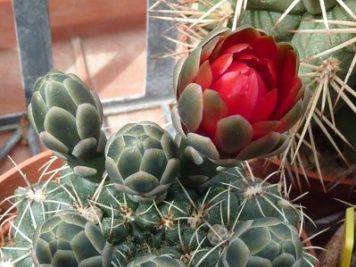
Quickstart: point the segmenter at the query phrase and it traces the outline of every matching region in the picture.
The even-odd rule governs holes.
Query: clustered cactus
[[[199,131],[178,137],[174,140],[163,128],[151,122],[128,124],[114,134],[107,142],[102,130],[102,107],[95,94],[87,90],[85,85],[75,75],[53,72],[39,79],[29,109],[29,116],[45,145],[66,161],[67,165],[60,170],[60,175],[16,191],[14,197],[8,199],[18,211],[14,218],[7,212],[2,218],[11,224],[11,242],[0,250],[0,265],[25,267],[102,266],[206,266],[245,267],[313,266],[314,259],[305,249],[297,230],[302,219],[300,211],[284,197],[281,186],[247,174],[235,154],[236,144],[246,131],[243,126],[227,123],[224,127],[224,138],[236,136],[236,140],[218,140],[234,147],[234,153],[223,153],[224,161],[218,161],[219,153],[210,139]],[[264,136],[248,136],[251,156],[243,159],[269,154],[280,148],[282,142],[278,132],[263,133],[273,144],[268,146],[265,142],[257,142]],[[184,71],[185,86],[190,87],[189,69],[193,71],[188,60]],[[185,115],[181,128],[187,130],[190,126]],[[195,98],[185,97],[186,105],[194,105]],[[180,114],[184,113],[184,105],[180,99]],[[290,101],[288,108],[292,108],[297,101]],[[295,67],[291,77],[295,80]],[[218,157],[212,157],[215,151]]]

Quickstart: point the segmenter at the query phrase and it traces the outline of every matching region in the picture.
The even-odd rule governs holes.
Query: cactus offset
[[[84,83],[76,76],[72,74],[66,74],[58,72],[52,72],[37,80],[34,87],[34,92],[28,110],[29,117],[32,124],[40,136],[41,141],[50,149],[60,156],[66,159],[68,163],[76,174],[87,178],[94,181],[101,181],[104,168],[104,160],[103,153],[106,142],[105,133],[101,130],[103,118],[103,113],[102,106],[95,92],[89,91]]]

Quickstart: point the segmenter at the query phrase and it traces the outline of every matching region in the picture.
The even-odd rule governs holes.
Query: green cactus
[[[252,220],[264,217],[275,217],[287,222],[297,227],[300,217],[298,213],[298,209],[282,197],[281,183],[271,184],[259,178],[252,177],[249,179],[241,179],[234,182],[232,186],[235,190],[241,204],[239,218],[241,220]]]
[[[235,232],[228,242],[228,244],[224,250],[217,266],[226,267],[242,267],[249,266],[254,267],[261,266],[276,267],[289,266],[294,267],[301,266],[303,259],[302,247],[303,247],[296,229],[285,223],[275,218],[265,218],[237,223]]]
[[[73,156],[84,139],[78,133],[87,127],[81,124],[90,119],[92,115],[78,117],[82,105],[90,105],[95,110],[94,128],[100,132],[102,116],[96,98],[73,76],[53,72],[37,82],[34,98],[29,109],[31,118],[43,141],[52,141],[46,144],[69,162],[62,167],[58,176],[52,175],[49,181],[41,181],[41,176],[37,184],[19,188],[14,195],[4,201],[13,201],[12,207],[19,211],[16,217],[10,216],[10,211],[5,212],[0,218],[10,223],[13,227],[9,234],[13,242],[0,250],[0,264],[12,264],[20,267],[67,266],[109,267],[114,266],[182,266],[200,267],[232,266],[231,253],[240,252],[238,260],[252,263],[257,262],[263,266],[286,266],[313,261],[305,251],[295,228],[300,221],[300,212],[284,198],[279,184],[270,184],[265,180],[246,176],[243,165],[234,158],[230,163],[233,167],[221,167],[209,154],[212,148],[209,142],[189,136],[175,142],[167,132],[154,123],[146,122],[126,125],[111,137],[104,150],[82,148],[88,153],[85,158]],[[63,131],[53,132],[53,128],[60,129],[57,119],[69,125],[78,127],[72,135],[64,136]],[[104,159],[109,179],[101,179],[103,170],[92,165],[93,160],[100,162]],[[62,118],[53,119],[51,114],[58,109],[71,116],[70,122]],[[96,170],[96,175],[84,175],[79,169],[92,168]],[[71,105],[68,96],[73,100],[91,102]],[[101,139],[96,130],[96,135],[89,138]],[[259,242],[250,242],[256,235]],[[275,140],[273,147],[280,146],[279,142]],[[67,152],[61,151],[64,146],[68,148]],[[49,134],[58,141],[53,141]]]
[[[106,142],[106,138],[104,133],[101,129],[103,118],[103,112],[101,103],[94,91],[90,91],[82,81],[76,76],[72,74],[66,74],[59,72],[51,72],[37,80],[34,87],[34,92],[30,103],[28,107],[28,114],[29,118],[40,137],[41,141],[58,155],[67,160],[68,164],[73,168],[74,173],[96,182],[101,181],[104,168],[104,160],[103,153]]]
[[[49,219],[37,228],[33,240],[33,246],[32,255],[33,261],[36,267],[45,266],[61,267],[65,266],[72,267],[78,266],[99,267],[110,267],[112,249],[111,245],[106,241],[99,228],[74,212],[64,212],[56,215]]]
[[[111,137],[105,150],[106,158],[106,168],[109,176],[115,184],[117,189],[126,193],[135,201],[150,201],[155,200],[158,202],[164,200],[168,187],[178,178],[179,162],[177,148],[174,142],[167,132],[157,125],[151,122],[143,122],[138,124],[128,124]]]

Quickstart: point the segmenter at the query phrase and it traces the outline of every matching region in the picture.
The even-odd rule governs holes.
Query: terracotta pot
[[[0,176],[0,201],[12,195],[18,186],[27,186],[19,171],[20,170],[25,174],[27,178],[30,183],[35,183],[40,176],[41,172],[40,168],[49,160],[50,160],[53,155],[52,151],[45,151],[26,160],[6,172]],[[59,168],[63,163],[61,159],[56,159],[51,165],[49,170]],[[4,210],[10,207],[10,202],[4,202],[0,208]],[[50,175],[44,175],[41,179],[48,179]]]

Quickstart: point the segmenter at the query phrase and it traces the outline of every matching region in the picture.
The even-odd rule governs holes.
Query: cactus
[[[301,220],[301,213],[283,196],[281,184],[270,184],[266,180],[246,175],[241,162],[230,167],[222,167],[208,157],[202,158],[189,146],[184,146],[184,140],[174,140],[164,129],[151,122],[127,124],[109,139],[104,150],[98,149],[98,143],[87,151],[86,157],[78,157],[73,161],[73,153],[84,139],[77,138],[77,132],[72,136],[58,135],[45,125],[54,123],[51,118],[54,109],[62,109],[71,116],[71,121],[91,121],[91,116],[98,118],[99,108],[95,113],[85,112],[77,118],[81,105],[90,105],[93,110],[101,104],[78,104],[78,109],[71,110],[62,99],[55,99],[58,106],[52,106],[54,100],[49,96],[54,90],[65,98],[72,93],[72,98],[93,95],[89,92],[74,94],[68,83],[76,83],[83,91],[84,85],[71,75],[54,73],[36,82],[38,89],[30,108],[31,118],[43,141],[54,141],[48,146],[67,161],[60,169],[52,171],[49,180],[43,182],[41,177],[48,173],[49,162],[37,183],[16,189],[15,195],[4,200],[13,202],[11,208],[17,208],[17,215],[7,211],[0,217],[1,223],[10,223],[9,241],[0,251],[0,264],[16,265],[21,267],[40,266],[98,266],[102,267],[117,266],[208,266],[231,266],[230,251],[238,250],[242,258],[252,262],[257,256],[260,263],[270,262],[277,264],[309,262],[313,259],[305,250],[296,230]],[[264,234],[254,246],[247,239],[256,233]],[[107,173],[91,164],[104,159]],[[273,256],[257,252],[256,247],[265,247],[267,242],[266,250],[273,251]],[[92,168],[97,171],[94,175],[77,171]],[[59,142],[65,145],[69,150],[58,150],[59,146],[51,146]],[[48,100],[46,107],[37,103],[37,99]],[[186,172],[189,160],[193,169]],[[95,122],[95,129],[101,125],[101,120]],[[48,135],[53,135],[57,141],[52,140]],[[235,244],[244,243],[240,249]],[[44,107],[45,113],[37,112]],[[87,97],[89,102],[96,98]],[[98,134],[93,139],[100,140]],[[96,134],[103,131],[99,128]]]
[[[271,266],[276,267],[281,266],[289,266],[293,267],[300,266],[303,260],[301,247],[302,247],[298,234],[295,229],[275,218],[270,218],[266,217],[255,221],[245,221],[236,225],[236,230],[223,252],[219,262],[219,266],[229,267],[232,266],[240,267],[245,266]]]
[[[60,267],[64,266],[73,267],[77,266],[104,267],[109,267],[111,258],[112,248],[110,244],[106,241],[99,228],[76,213],[70,212],[62,212],[45,221],[42,225],[38,226],[34,235],[33,240],[32,258],[35,266],[38,267],[48,265],[55,267]]]
[[[324,174],[345,178],[354,176],[355,172],[354,163],[350,156],[354,148],[353,138],[348,133],[344,126],[345,116],[341,119],[337,114],[340,109],[348,109],[347,124],[352,126],[355,115],[355,88],[356,84],[355,53],[356,2],[352,0],[337,1],[333,0],[288,0],[284,1],[274,0],[269,1],[255,0],[229,0],[225,1],[211,0],[200,0],[184,1],[174,5],[171,0],[159,0],[163,5],[151,9],[151,15],[165,20],[170,20],[175,23],[175,27],[180,29],[177,40],[181,47],[182,53],[174,53],[173,56],[186,55],[197,47],[202,39],[210,38],[212,31],[217,27],[226,27],[233,30],[249,25],[257,28],[272,36],[278,41],[289,42],[294,46],[300,57],[301,61],[299,73],[304,83],[304,90],[306,97],[309,101],[303,104],[304,115],[296,126],[292,128],[288,137],[288,144],[281,158],[282,162],[282,175],[285,175],[285,167],[294,167],[302,170],[303,176],[307,177],[305,170],[310,169],[318,173],[322,186],[324,186],[322,178]],[[319,139],[325,140],[321,145],[317,143]],[[167,12],[165,5],[174,10]],[[221,105],[214,105],[221,112]],[[339,159],[335,161],[335,151]],[[300,179],[299,174],[292,178]],[[300,181],[294,181],[293,184],[300,184]],[[331,162],[334,167],[328,168]]]
[[[106,168],[110,177],[118,189],[129,194],[132,199],[139,201],[162,201],[165,197],[167,189],[175,180],[178,176],[178,171],[179,163],[176,145],[168,133],[157,125],[151,122],[144,122],[139,124],[128,124],[111,137],[106,148]]]
[[[76,76],[72,74],[66,74],[59,72],[52,72],[38,79],[34,86],[34,92],[28,108],[29,119],[39,135],[41,140],[47,147],[66,160],[76,174],[87,178],[94,181],[101,181],[104,168],[104,161],[103,153],[106,142],[106,138],[104,133],[101,129],[103,117],[103,113],[102,106],[95,92],[89,91],[84,83]]]

